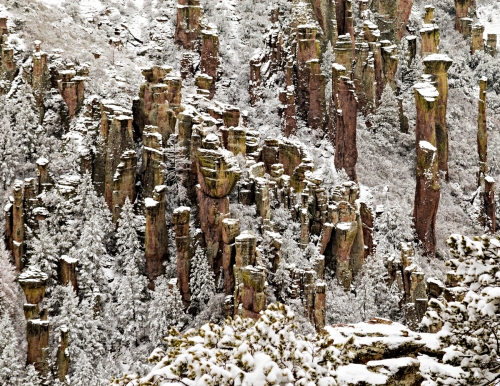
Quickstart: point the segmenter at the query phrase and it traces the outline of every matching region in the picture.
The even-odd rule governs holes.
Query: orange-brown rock
[[[200,63],[200,71],[205,74],[212,78],[212,82],[210,88],[210,92],[209,97],[213,98],[215,91],[216,82],[218,79],[218,74],[219,60],[218,56],[219,46],[219,38],[216,32],[211,30],[201,30],[202,40],[202,45]]]
[[[477,51],[485,50],[484,49],[484,37],[483,39],[484,31],[485,27],[481,24],[476,24],[472,26],[471,35],[471,54],[473,54]]]
[[[70,69],[68,70],[63,70],[59,71],[60,80],[58,82],[58,87],[62,97],[68,107],[70,119],[73,119],[83,105],[85,94],[85,82],[86,78],[81,76],[77,76],[76,70]]]
[[[385,84],[389,84],[394,91],[396,88],[396,74],[398,66],[398,53],[397,46],[386,40],[380,42],[381,44],[382,67],[385,81],[384,86],[385,88]]]
[[[181,74],[181,78],[184,80],[193,76],[195,72],[194,65],[194,56],[191,52],[187,52],[182,55],[180,72]]]
[[[150,125],[158,126],[158,131],[162,136],[165,142],[171,133],[175,133],[175,117],[176,115],[171,104],[173,100],[176,106],[180,106],[180,85],[181,79],[168,76],[172,69],[170,66],[154,66],[150,68],[143,69],[142,73],[147,81],[141,85],[138,98],[133,101],[133,111],[135,134],[136,137],[141,138],[145,126]]]
[[[306,62],[309,79],[308,85],[309,101],[309,108],[307,112],[307,121],[310,128],[314,130],[325,130],[327,122],[327,119],[325,114],[326,110],[325,90],[326,84],[326,79],[320,68],[320,64],[318,59],[313,59],[307,62]]]
[[[175,209],[172,216],[174,226],[177,257],[177,281],[183,302],[186,307],[190,304],[190,291],[189,284],[191,260],[190,245],[190,237],[189,233],[190,223],[190,208],[186,207],[180,207]]]
[[[363,234],[364,242],[364,258],[366,259],[369,255],[373,255],[375,251],[374,250],[374,220],[373,209],[365,202],[360,202],[360,213],[362,225]]]
[[[309,86],[311,75],[311,70],[307,63],[310,61],[318,58],[319,50],[319,41],[316,40],[317,28],[313,25],[299,25],[297,28],[297,80],[296,101],[298,108],[298,113],[301,114],[303,119],[308,121],[308,113],[310,109],[311,101],[312,101]]]
[[[122,161],[122,155],[125,155],[125,160],[128,164],[129,168],[133,167],[134,159],[132,153],[127,153],[129,150],[135,153],[133,140],[132,117],[127,115],[118,115],[113,117],[107,135],[106,156],[104,198],[111,212],[114,213],[113,193],[115,189],[115,177],[119,166]],[[127,174],[130,175],[130,169]],[[124,167],[128,166],[125,163]]]
[[[78,290],[76,268],[78,264],[78,260],[65,255],[62,255],[59,261],[59,281],[61,285],[66,286],[71,284],[75,292],[79,291]]]
[[[163,185],[164,181],[164,168],[165,156],[163,146],[163,142],[161,134],[157,132],[157,127],[148,125],[143,129],[143,154],[141,176],[142,174],[142,180],[143,196],[149,197],[152,196],[154,187],[159,185]]]
[[[412,10],[413,0],[375,0],[371,2],[371,10],[377,13],[376,22],[381,32],[381,38],[393,41],[397,41],[401,40],[405,33],[405,30]]]
[[[177,18],[175,34],[175,42],[182,45],[186,49],[193,49],[196,45],[200,31],[200,20],[202,16],[202,10],[199,0],[178,0],[177,11]]]
[[[353,55],[354,49],[352,41],[350,35],[339,35],[337,39],[336,44],[334,48],[335,56],[336,63],[344,67],[347,75],[349,75],[352,71]]]
[[[233,294],[235,287],[235,275],[233,271],[233,267],[236,262],[236,238],[239,233],[239,220],[227,218],[222,221],[222,232],[223,248],[222,261],[224,284],[224,292],[227,296]]]
[[[146,262],[145,267],[146,275],[149,280],[149,287],[153,288],[155,279],[163,273],[163,264],[168,258],[168,230],[165,217],[165,197],[166,185],[155,186],[153,193],[153,198],[145,198],[146,216],[145,243],[145,256]]]
[[[264,310],[266,306],[266,296],[265,292],[267,272],[263,267],[246,266],[241,269],[241,277],[242,281],[241,290],[241,304],[237,311],[240,316],[249,318],[258,319],[260,316],[260,312]]]
[[[21,271],[23,267],[23,260],[25,249],[24,207],[24,193],[22,181],[16,180],[14,184],[13,195],[14,199],[12,211],[12,251],[15,264],[17,271]]]
[[[68,373],[69,368],[70,358],[68,347],[69,343],[69,329],[64,325],[60,327],[60,340],[58,348],[55,366],[58,378],[60,382],[64,382]]]
[[[436,145],[435,117],[438,101],[439,94],[435,87],[427,82],[419,83],[414,86],[415,97],[417,113],[416,124],[416,143],[417,147],[416,188],[414,207],[415,228],[418,237],[424,248],[425,255],[429,257],[434,257],[436,253],[436,218],[440,196],[440,188],[438,178],[438,151]]]
[[[355,94],[353,82],[346,76],[340,76],[340,79],[334,79],[333,81],[338,89],[334,91],[333,98],[338,100],[335,103],[338,107],[336,111],[335,156],[334,160],[336,169],[339,170],[344,169],[349,177],[354,181],[357,181],[356,167],[357,157],[358,156],[356,142],[357,110],[357,98]]]
[[[315,287],[314,309],[314,313],[313,317],[316,330],[319,331],[325,327],[326,323],[326,289],[327,287],[325,282],[321,280],[321,281],[316,282]]]
[[[354,29],[352,9],[352,0],[338,0],[335,4],[336,8],[335,12],[336,16],[337,32],[337,36],[345,35],[349,35],[352,40],[354,40]]]
[[[27,364],[32,364],[39,373],[46,374],[48,370],[49,348],[49,322],[45,320],[35,319],[27,321],[27,328],[26,332],[28,344],[27,355]]]
[[[377,104],[376,101],[376,85],[374,61],[373,53],[370,50],[369,44],[365,42],[356,43],[356,52],[357,62],[355,67],[353,76],[358,100],[359,109],[365,114],[373,112]]]
[[[41,41],[34,41],[35,51],[33,55],[33,69],[31,77],[31,83],[36,102],[38,108],[43,108],[43,94],[44,92],[50,84],[50,76],[48,66],[48,54],[41,51]],[[42,110],[41,118],[43,118],[43,112]]]
[[[484,208],[483,225],[492,233],[496,233],[496,211],[495,188],[495,180],[490,176],[486,176],[484,179]]]
[[[463,33],[461,19],[465,18],[469,18],[471,16],[475,13],[476,4],[476,0],[455,0],[455,29]]]
[[[449,145],[448,132],[446,120],[448,93],[448,79],[447,72],[453,62],[448,56],[441,54],[433,54],[428,56],[423,60],[425,67],[425,73],[432,75],[432,79],[439,94],[437,101],[435,116],[436,146],[438,153],[438,164],[439,170],[444,172],[447,180],[448,180],[448,149]]]
[[[421,41],[421,56],[425,57],[432,54],[437,54],[439,51],[439,27],[434,24],[424,24],[422,29],[420,29]]]
[[[127,150],[120,157],[120,162],[117,167],[113,180],[112,207],[113,221],[116,223],[120,217],[121,209],[127,199],[127,197],[132,204],[135,200],[135,192],[137,168],[137,155],[135,150]]]
[[[218,138],[215,134],[208,134],[202,141],[202,147],[198,148],[196,155],[196,159],[199,187],[197,190],[198,204],[200,208],[200,225],[205,237],[206,250],[207,258],[212,265],[216,276],[218,276],[222,265],[222,250],[223,246],[222,239],[222,220],[227,217],[229,210],[229,200],[227,196],[234,188],[241,175],[241,171],[234,155],[220,146],[220,142]]]
[[[497,34],[488,34],[486,40],[486,47],[488,54],[489,54],[494,57],[497,56],[497,49],[498,39]]]
[[[460,30],[460,31],[465,39],[470,38],[472,34],[472,30],[473,20],[472,18],[464,17],[459,20]]]

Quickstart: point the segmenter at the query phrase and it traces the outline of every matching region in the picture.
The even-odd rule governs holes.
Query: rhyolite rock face
[[[444,172],[446,180],[448,180],[449,135],[446,120],[446,116],[448,100],[448,79],[447,72],[453,62],[448,56],[441,54],[433,54],[426,57],[423,61],[425,68],[425,73],[432,75],[432,79],[439,94],[437,101],[435,116],[436,145],[438,152],[438,164],[439,170]]]
[[[414,207],[415,228],[418,237],[424,246],[425,254],[430,257],[435,256],[436,250],[436,219],[440,195],[440,187],[438,179],[438,151],[436,147],[436,141],[435,118],[439,94],[436,88],[431,84],[427,82],[419,83],[414,86],[415,98],[417,111],[416,128],[417,161],[416,176],[417,180]]]
[[[178,0],[177,11],[177,15],[175,35],[175,42],[181,45],[186,49],[191,49],[195,48],[200,32],[200,21],[203,11],[199,0]]]
[[[357,111],[357,98],[354,89],[354,84],[347,76],[341,76],[333,80],[335,84],[334,93],[333,97],[337,99],[336,122],[335,145],[336,150],[335,155],[335,168],[339,170],[344,169],[347,174],[353,181],[357,181],[356,164],[358,155],[356,141]]]
[[[197,195],[199,208],[200,224],[205,237],[206,251],[207,257],[212,266],[217,276],[218,276],[222,262],[223,243],[222,238],[223,231],[222,220],[228,217],[229,211],[229,200],[228,195],[234,188],[241,175],[241,171],[234,155],[230,152],[221,147],[219,138],[215,134],[211,133],[202,139],[201,145],[196,151],[196,159],[198,180]]]
[[[153,288],[155,279],[163,273],[164,269],[163,264],[168,258],[168,230],[165,217],[165,194],[166,186],[162,185],[154,187],[153,196],[145,199],[146,217],[145,244],[145,256],[146,262],[145,267],[146,275],[149,280],[149,287]]]
[[[189,231],[190,225],[190,208],[186,207],[180,207],[175,209],[172,216],[174,226],[177,257],[177,281],[183,302],[186,307],[190,304],[190,291],[189,284],[191,260],[190,241]]]
[[[463,32],[462,26],[461,19],[471,17],[475,12],[476,4],[476,0],[454,0],[455,6],[455,29],[460,32]]]

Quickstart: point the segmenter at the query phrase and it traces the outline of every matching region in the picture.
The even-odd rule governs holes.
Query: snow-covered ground
[[[476,11],[478,17],[480,21],[485,27],[484,35],[484,39],[486,39],[488,34],[495,34],[500,35],[500,1],[494,1],[489,4],[479,4]]]

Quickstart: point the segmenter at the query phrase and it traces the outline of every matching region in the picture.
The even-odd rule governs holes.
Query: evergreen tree
[[[20,343],[16,333],[13,327],[15,321],[11,319],[7,313],[0,313],[0,385],[9,386],[16,386],[24,383],[21,380],[23,369],[23,364],[25,360],[20,349]]]
[[[388,286],[387,282],[388,276],[387,269],[384,265],[382,258],[377,255],[368,258],[361,272],[354,280],[353,285],[356,299],[355,303],[359,311],[361,321],[365,321],[375,317],[389,318],[393,320],[399,319],[399,307],[400,295],[394,286]]]
[[[379,102],[379,106],[374,114],[371,114],[368,119],[372,124],[373,130],[387,138],[393,137],[395,132],[399,132],[400,127],[398,102],[395,94],[389,84],[387,84],[383,92]]]
[[[39,221],[39,228],[32,240],[28,244],[28,254],[30,257],[30,264],[36,266],[43,272],[47,274],[49,279],[48,284],[49,287],[53,285],[57,280],[57,267],[59,255],[59,252],[53,238],[49,232],[47,226],[46,221]]]
[[[137,230],[139,226],[139,221],[137,217],[134,213],[133,206],[130,202],[129,198],[127,197],[124,205],[123,205],[118,223],[118,229],[116,235],[117,242],[116,240],[117,255],[115,259],[115,271],[123,275],[125,272],[125,267],[129,266],[129,264],[135,264],[138,273],[144,273],[144,260]]]
[[[115,309],[117,327],[121,335],[121,341],[129,348],[135,348],[142,337],[144,333],[144,329],[146,321],[146,310],[145,301],[147,282],[146,278],[140,275],[135,265],[135,261],[129,261],[125,268],[125,275],[119,279],[119,285],[116,292],[117,303]]]
[[[154,345],[158,345],[162,343],[162,338],[167,335],[167,331],[172,327],[180,329],[186,321],[187,316],[183,310],[184,308],[178,288],[174,285],[172,289],[169,288],[169,279],[164,276],[160,276],[155,282],[155,289],[151,294],[152,299],[149,308],[149,318],[150,337],[151,341]]]
[[[167,141],[165,150],[165,184],[168,189],[167,193],[169,197],[168,204],[172,209],[182,205],[185,201],[187,197],[187,192],[184,186],[186,176],[186,172],[189,167],[190,163],[185,154],[185,147],[179,145],[178,136],[177,134],[172,134]]]
[[[79,280],[78,280],[80,292],[84,297],[90,297],[96,291],[102,293],[106,293],[107,283],[102,267],[103,262],[107,262],[108,258],[105,244],[106,238],[105,232],[99,225],[101,218],[100,214],[95,214],[84,224],[81,235],[75,247],[70,250],[69,255],[78,260],[78,272]]]
[[[36,370],[33,365],[28,365],[27,367],[25,379],[22,381],[22,385],[25,386],[40,386],[42,385],[42,381],[39,376],[39,374]]]
[[[206,304],[215,293],[215,277],[213,272],[208,263],[205,253],[201,247],[198,246],[191,262],[190,284],[191,298],[192,306],[196,307],[200,310],[203,309]]]

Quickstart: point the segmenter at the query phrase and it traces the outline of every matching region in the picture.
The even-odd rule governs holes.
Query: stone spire
[[[146,275],[149,280],[149,287],[153,288],[155,279],[163,273],[163,263],[168,259],[168,230],[165,217],[165,196],[166,186],[162,185],[155,187],[152,198],[145,198],[146,216],[145,245],[145,256],[146,262],[145,267]]]
[[[334,65],[334,74],[333,85],[334,89],[332,95],[334,99],[336,108],[335,156],[334,163],[337,170],[344,169],[349,177],[354,181],[357,181],[356,167],[357,157],[356,133],[357,119],[357,98],[355,94],[353,82],[347,77],[342,75],[345,70],[342,66]]]
[[[432,75],[433,84],[434,84],[439,94],[437,100],[437,104],[435,116],[436,144],[438,155],[438,164],[439,170],[445,172],[446,180],[448,180],[448,149],[449,145],[448,132],[446,120],[448,93],[448,79],[447,72],[453,62],[448,56],[440,54],[433,54],[424,58],[423,62],[425,66],[425,73]]]
[[[194,49],[200,33],[200,21],[202,14],[202,8],[199,0],[178,0],[177,11],[177,17],[175,35],[175,42],[181,45],[186,49]]]
[[[487,77],[481,77],[479,85],[478,118],[477,142],[478,146],[479,164],[478,182],[484,207],[481,214],[481,225],[489,229],[493,234],[496,230],[496,215],[495,186],[495,181],[488,173],[487,144],[486,106]]]
[[[455,6],[455,29],[460,32],[463,33],[462,25],[461,20],[464,18],[468,18],[475,13],[476,4],[476,0],[454,0]]]
[[[439,93],[435,87],[428,82],[415,84],[414,89],[417,114],[416,123],[416,141],[417,153],[416,182],[416,189],[414,205],[414,211],[415,227],[418,238],[422,242],[426,256],[430,257],[434,257],[436,253],[436,236],[435,232],[436,218],[440,196],[440,187],[438,179],[438,152],[436,145],[435,117],[438,103]]]

